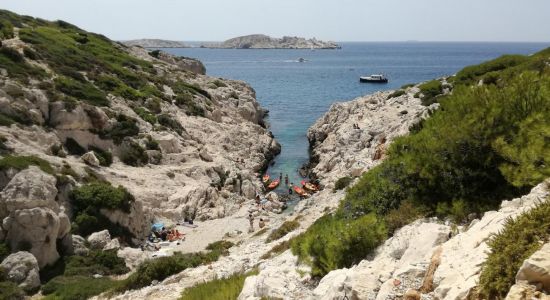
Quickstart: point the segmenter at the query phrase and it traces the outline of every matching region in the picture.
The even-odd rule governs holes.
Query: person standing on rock
[[[289,195],[292,194],[292,190],[293,184],[291,181],[289,188]]]
[[[249,217],[250,229],[251,232],[254,231],[254,227],[253,225],[254,221],[254,217],[253,217],[252,213],[250,213],[248,219]]]
[[[279,181],[282,182],[283,177],[283,173],[281,172],[280,174]]]
[[[288,174],[285,174],[285,185],[288,186],[289,182]]]

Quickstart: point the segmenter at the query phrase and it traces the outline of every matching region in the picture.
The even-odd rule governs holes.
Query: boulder
[[[95,155],[93,151],[90,151],[81,156],[81,160],[84,162],[88,165],[95,167],[99,167],[100,166],[100,162],[98,158]]]
[[[2,225],[7,232],[6,240],[8,241],[12,249],[23,250],[31,252],[37,259],[40,268],[55,263],[59,257],[59,254],[56,247],[56,243],[60,226],[60,222],[59,218],[55,212],[48,208],[43,208],[37,207],[37,208],[17,210],[11,213],[10,216],[5,218]]]
[[[34,255],[28,252],[22,251],[11,254],[0,263],[0,268],[5,269],[7,280],[11,281],[19,285],[24,290],[28,292],[32,292],[39,288],[41,284],[39,274],[39,269],[38,262]]]
[[[256,190],[254,186],[250,180],[244,180],[242,183],[241,187],[242,195],[248,199],[254,199],[256,195]]]
[[[2,219],[6,217],[12,212],[23,209],[28,209],[40,207],[47,208],[58,211],[59,207],[55,200],[57,193],[56,184],[56,180],[54,176],[45,173],[35,165],[30,167],[17,173],[0,194],[0,206],[4,204],[5,211],[0,210],[0,218]]]
[[[66,108],[64,102],[54,102],[50,104],[50,112],[49,125],[59,130],[87,130],[95,128],[92,121],[85,110],[82,105],[77,105],[74,109],[70,110]]]
[[[536,287],[523,282],[522,283],[518,283],[512,286],[509,291],[505,299],[506,300],[527,300],[536,299],[534,296],[536,292]]]
[[[404,300],[419,300],[421,299],[421,295],[418,291],[411,289],[404,294],[403,299]]]
[[[118,239],[116,238],[112,240],[104,246],[103,250],[107,250],[120,249],[120,243]]]
[[[546,243],[543,247],[532,255],[528,259],[524,261],[518,272],[516,276],[516,282],[525,281],[533,285],[542,285],[542,288],[547,291],[550,291],[550,243]]]
[[[72,241],[71,239],[73,251],[75,255],[85,256],[89,253],[89,249],[86,245],[86,239],[81,236],[77,235],[72,235]]]
[[[210,155],[206,149],[207,148],[202,148],[199,153],[200,158],[205,161],[208,162],[212,162],[213,160],[212,156]]]
[[[121,258],[125,261],[127,267],[133,270],[136,268],[143,262],[149,258],[148,253],[148,252],[143,251],[140,249],[125,247],[126,248],[119,249],[117,253],[117,256]]]
[[[87,239],[92,249],[99,250],[103,249],[111,242],[111,238],[110,234],[108,230],[103,230],[103,231],[92,233]]]

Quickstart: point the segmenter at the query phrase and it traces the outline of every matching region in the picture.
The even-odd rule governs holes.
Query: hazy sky
[[[409,40],[432,41],[550,41],[550,0],[0,0],[0,8],[51,20],[62,19],[89,31],[101,33],[113,39],[156,38],[194,41],[218,41],[241,35],[256,33],[264,33],[272,36],[293,35],[340,41],[404,41]]]

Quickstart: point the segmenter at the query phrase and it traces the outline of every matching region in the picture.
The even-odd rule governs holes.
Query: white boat
[[[364,76],[360,77],[360,82],[383,83],[387,83],[388,81],[387,77],[385,75],[379,74],[374,74],[369,76]]]

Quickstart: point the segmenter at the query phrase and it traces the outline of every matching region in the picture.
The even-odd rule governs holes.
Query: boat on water
[[[272,190],[276,188],[279,185],[280,181],[281,180],[277,179],[273,181],[268,185],[268,189]]]
[[[388,83],[388,79],[385,75],[379,74],[372,74],[374,75],[366,76],[361,76],[360,78],[360,82],[377,83]]]
[[[319,191],[319,187],[316,185],[310,182],[302,181],[301,183],[303,187],[307,190],[312,191],[310,192],[315,192]]]
[[[270,175],[266,174],[262,177],[262,181],[265,185],[266,184],[268,183],[270,179]]]
[[[310,195],[310,194],[306,192],[303,188],[296,186],[293,187],[294,193],[295,191],[297,195],[298,194],[301,197],[309,197]]]
[[[308,61],[304,58],[300,58],[299,57],[298,62],[302,63]]]

